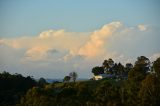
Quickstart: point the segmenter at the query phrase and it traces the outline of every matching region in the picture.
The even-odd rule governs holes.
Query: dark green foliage
[[[47,84],[46,80],[44,78],[40,78],[38,82],[38,86],[43,87]]]
[[[116,64],[112,67],[112,73],[114,73],[120,77],[121,77],[125,74],[125,70],[123,65],[120,63]]]
[[[160,103],[160,90],[159,67],[160,60],[159,58],[153,63],[153,67],[152,69],[156,72],[154,73],[149,73],[148,70],[150,70],[150,63],[149,59],[144,56],[140,56],[142,57],[138,57],[136,62],[135,63],[134,67],[131,63],[126,64],[126,68],[121,63],[117,64],[113,64],[113,60],[109,59],[109,60],[112,65],[112,71],[123,78],[125,73],[129,74],[128,75],[128,79],[118,80],[113,79],[115,78],[105,78],[101,80],[96,81],[94,80],[78,82],[73,82],[63,83],[65,82],[59,83],[45,84],[43,86],[33,87],[31,86],[29,90],[27,92],[21,99],[20,103],[18,102],[14,102],[14,104],[17,103],[17,106],[138,106],[158,106]],[[21,85],[21,83],[18,83],[18,85],[14,85],[12,90],[6,90],[5,92],[1,92],[1,96],[6,99],[1,100],[1,106],[12,106],[15,99],[17,100],[18,95],[22,95],[21,92],[16,92],[16,96],[15,93],[15,88],[22,89],[25,91],[29,88],[24,89],[16,87]],[[95,75],[99,74],[104,73],[104,67],[94,67],[92,71]],[[8,79],[12,76],[8,73],[4,72],[2,76],[0,77],[3,79]],[[12,84],[8,84],[10,80],[5,80],[7,85],[1,88],[1,90],[5,88],[10,89],[7,86],[12,86]],[[26,78],[18,74],[17,75],[16,77],[24,79],[28,81],[32,78],[28,77]],[[105,68],[107,65],[108,59],[106,63],[106,61],[104,62]],[[44,79],[40,79],[39,84],[41,81],[44,83]],[[25,83],[24,87],[28,87],[27,83]],[[6,98],[10,96],[11,94],[11,98]],[[10,101],[11,102],[6,102],[6,101]],[[1,84],[5,84],[4,82]],[[12,104],[9,103],[12,102]]]
[[[160,79],[160,57],[158,58],[156,58],[158,59],[154,62],[153,67],[154,70],[152,71],[155,71],[156,74],[159,79]]]
[[[69,82],[71,78],[70,76],[65,76],[63,80],[63,82]]]
[[[150,69],[150,61],[147,57],[143,56],[139,56],[141,57],[138,57],[136,63],[135,61],[135,66],[133,67],[138,67],[144,72],[146,72],[150,70],[149,67]]]
[[[116,104],[114,105],[119,104],[120,100],[118,89],[119,88],[113,85],[109,82],[108,81],[104,81],[102,82],[101,83],[97,88],[95,91],[94,95],[95,99],[97,102],[97,104],[104,106],[105,105],[112,104]]]
[[[80,82],[72,83],[74,82],[67,83],[63,83],[46,85],[46,87],[45,88],[41,88],[35,87],[29,90],[26,95],[22,98],[21,103],[16,106],[89,106],[92,104],[93,106],[98,105],[103,106],[107,104],[108,105],[117,105],[121,104],[120,96],[119,91],[119,86],[117,86],[108,80],[106,79],[107,80],[95,81],[90,81]]]
[[[28,77],[24,77],[20,74],[16,74],[12,75],[7,72],[2,72],[4,73],[0,73],[0,83],[2,86],[1,85],[0,90],[13,90],[22,91],[26,91],[33,86],[35,86],[36,82],[29,76]]]
[[[51,98],[54,94],[54,91],[50,89],[47,89],[47,90],[43,88],[35,87],[33,87],[33,88],[29,90],[25,96],[25,98],[24,96],[21,100],[21,103],[16,105],[19,106],[54,106],[55,104],[54,100],[55,99]]]
[[[154,75],[147,75],[145,79],[142,81],[142,85],[139,92],[140,104],[143,106],[150,106],[148,105],[153,106],[158,106],[160,103],[160,82],[156,76]]]
[[[93,68],[92,69],[92,73],[95,75],[104,74],[104,68],[102,67],[97,66]]]
[[[128,79],[125,84],[125,98],[127,98],[127,99],[125,103],[125,104],[129,104],[129,105],[133,106],[137,104],[139,104],[140,101],[138,100],[141,99],[137,96],[139,91],[141,87],[141,81],[145,78],[147,74],[146,72],[148,71],[148,67],[150,64],[149,59],[143,56],[139,57],[138,56],[136,63],[135,61],[135,66],[130,70],[128,75]]]
[[[126,63],[125,70],[126,74],[127,73],[132,70],[133,66],[131,63]]]
[[[104,60],[103,65],[102,63],[103,67],[108,68],[109,68],[113,67],[114,63],[114,62],[110,57],[108,60]]]
[[[12,75],[7,72],[2,72],[4,73],[0,73],[0,87],[1,85],[0,90],[0,106],[12,106],[16,104],[20,100],[21,96],[23,96],[27,90],[31,88],[36,85],[36,83],[32,78],[28,76],[29,77],[24,77],[20,74],[16,74]]]

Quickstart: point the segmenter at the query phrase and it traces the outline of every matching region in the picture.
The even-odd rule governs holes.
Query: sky
[[[0,72],[5,70],[11,73],[19,73],[25,76],[29,75],[38,78],[42,77],[47,78],[62,78],[67,75],[72,71],[76,71],[80,78],[91,78],[93,74],[91,72],[92,68],[96,66],[101,66],[103,61],[106,59],[111,58],[116,62],[122,62],[124,65],[129,62],[134,63],[137,57],[143,55],[147,57],[153,62],[158,57],[160,57],[160,22],[160,0],[96,0],[24,0],[1,0],[0,3]]]

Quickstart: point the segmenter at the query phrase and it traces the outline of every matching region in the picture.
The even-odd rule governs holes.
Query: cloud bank
[[[21,67],[20,69],[27,68],[28,64],[32,73],[37,70],[41,70],[44,74],[46,69],[51,73],[52,68],[50,67],[56,66],[52,69],[57,70],[61,70],[64,74],[68,70],[73,71],[76,67],[82,74],[86,70],[87,73],[90,73],[91,68],[96,65],[99,65],[104,59],[108,58],[112,58],[117,62],[121,61],[125,63],[128,62],[132,62],[135,57],[142,55],[152,56],[152,59],[158,56],[160,50],[155,47],[158,42],[153,43],[156,38],[157,40],[157,34],[151,31],[147,25],[140,24],[136,26],[125,26],[122,22],[116,21],[118,22],[112,22],[101,27],[101,28],[91,32],[70,32],[63,29],[57,30],[50,30],[42,32],[37,36],[29,37],[25,36],[17,38],[7,38],[3,37],[0,41],[0,49],[2,52],[0,56],[0,64],[8,64],[9,67]],[[147,49],[152,47],[156,48],[152,50]],[[149,39],[151,34],[152,34],[152,39]],[[152,42],[151,44],[147,42]],[[53,73],[55,72],[57,71],[53,71]]]

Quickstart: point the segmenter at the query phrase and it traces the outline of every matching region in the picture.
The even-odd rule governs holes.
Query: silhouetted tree
[[[133,65],[130,63],[126,63],[125,70],[127,73],[133,68]]]
[[[71,78],[70,76],[65,76],[63,80],[63,82],[69,82]]]
[[[113,70],[112,70],[114,66],[114,62],[110,57],[108,60],[104,60],[104,63],[103,61],[102,65],[104,69],[105,73],[112,74],[113,74]]]
[[[155,72],[157,76],[157,78],[158,76],[160,80],[160,57],[155,60],[157,61],[154,61],[153,65],[153,69]]]
[[[126,87],[126,97],[127,99],[126,104],[134,105],[139,104],[139,99],[141,99],[137,96],[141,86],[141,82],[146,76],[150,66],[150,62],[149,59],[144,56],[139,56],[141,57],[138,57],[136,62],[135,63],[134,67],[129,71],[128,75],[128,79],[125,85]]]
[[[0,90],[0,106],[13,106],[17,103],[19,102],[20,98],[21,97],[25,94],[28,89],[32,88],[32,87],[37,85],[34,79],[28,76],[29,77],[24,77],[20,74],[16,74],[18,73],[11,75],[10,73],[6,72],[2,72],[1,74],[0,72],[0,87],[1,85]]]
[[[102,67],[97,66],[93,68],[92,69],[92,73],[95,75],[104,74],[104,68]]]
[[[122,76],[124,73],[124,66],[120,63],[118,63],[118,70],[116,70],[120,73],[118,74]]]
[[[40,78],[38,82],[38,84],[40,87],[44,87],[47,83],[45,79],[44,78]]]
[[[75,82],[78,76],[79,75],[75,72],[72,72],[68,75],[72,78],[73,82]]]
[[[145,73],[150,70],[150,61],[147,57],[143,56],[139,56],[141,57],[138,57],[136,62],[135,63],[135,67],[137,67],[141,68],[141,70],[145,72]]]

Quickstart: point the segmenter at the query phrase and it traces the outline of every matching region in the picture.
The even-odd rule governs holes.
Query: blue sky
[[[121,61],[124,65],[128,62],[134,63],[134,62],[138,56],[144,55],[153,61],[160,56],[160,49],[158,45],[160,45],[159,39],[160,39],[160,0],[78,0],[9,0],[0,0],[0,52],[1,50],[0,59],[0,71],[6,70],[12,73],[16,72],[25,75],[30,75],[37,78],[41,77],[50,78],[62,78],[70,72],[76,70],[81,78],[88,78],[92,77],[91,69],[95,66],[101,65],[104,59],[113,58],[117,62]]]
[[[88,32],[96,29],[101,27],[104,23],[108,23],[114,21],[121,21],[125,23],[130,26],[134,26],[138,24],[145,24],[160,27],[159,23],[160,15],[159,10],[160,12],[160,0],[122,0],[124,1],[118,0],[100,0],[102,1],[94,0],[79,0],[81,1],[75,0],[33,0],[1,0],[0,3],[0,27],[1,31],[0,32],[0,36],[13,37],[28,35],[29,36],[34,36],[41,32],[45,30],[52,29],[65,29],[70,31],[83,32]]]

